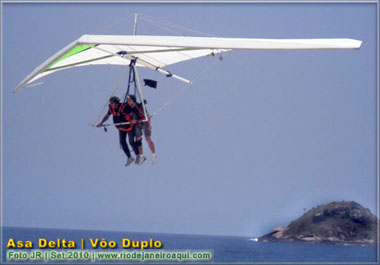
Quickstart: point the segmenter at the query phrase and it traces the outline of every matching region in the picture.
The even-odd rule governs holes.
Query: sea
[[[78,230],[56,229],[28,228],[2,227],[2,263],[55,263],[76,264],[97,263],[101,264],[118,263],[164,264],[175,263],[211,264],[218,263],[242,263],[246,264],[253,263],[261,264],[266,263],[357,263],[369,263],[378,264],[378,246],[317,244],[307,243],[284,243],[258,242],[251,237],[216,236],[126,232],[110,231]],[[177,252],[186,253],[208,253],[212,255],[202,260],[186,260],[186,255],[178,256],[176,260],[129,260],[133,252],[143,255],[155,255],[162,252],[172,255]],[[36,259],[17,257],[21,252],[29,254],[34,251],[53,252],[54,256],[48,256]],[[96,255],[103,252],[119,254],[119,260],[101,259],[95,259]],[[23,241],[24,245],[28,241],[32,243],[32,248],[16,248],[19,241]],[[69,246],[68,241],[75,244],[75,248],[64,248],[63,245]],[[70,251],[78,252],[73,257],[71,252],[71,259],[67,259]],[[12,239],[15,243],[16,247],[11,246]]]

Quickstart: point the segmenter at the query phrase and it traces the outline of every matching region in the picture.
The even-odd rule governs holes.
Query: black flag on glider
[[[144,79],[144,83],[146,83],[143,85],[148,86],[153,88],[157,88],[157,81],[149,79]]]

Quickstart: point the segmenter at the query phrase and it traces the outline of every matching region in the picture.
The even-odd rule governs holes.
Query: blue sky
[[[2,221],[5,226],[39,227],[221,235],[258,236],[277,226],[284,226],[313,207],[330,201],[355,200],[377,215],[377,165],[376,161],[377,99],[377,3],[181,3],[16,3],[4,2],[2,8],[2,92],[3,124]],[[158,80],[158,90],[143,87],[150,113],[157,110],[180,90],[184,92],[152,119],[153,135],[159,162],[152,166],[149,150],[145,142],[143,147],[148,160],[141,166],[124,167],[126,157],[119,148],[117,131],[111,127],[107,133],[89,126],[95,119],[125,70],[121,67],[110,66],[82,67],[58,72],[42,79],[43,85],[25,89],[13,95],[12,90],[36,67],[56,52],[84,34],[132,34],[134,12],[219,37],[274,38],[351,38],[364,41],[361,50],[297,51],[232,51],[223,60],[203,58],[167,67],[171,72],[195,81],[190,86],[148,70],[139,69],[140,77]],[[140,19],[136,33],[143,35],[172,35],[179,31],[188,35],[199,35],[176,26],[171,32]],[[126,88],[125,83],[118,94]]]

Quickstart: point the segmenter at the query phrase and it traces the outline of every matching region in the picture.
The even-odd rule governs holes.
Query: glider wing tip
[[[355,42],[354,47],[355,45],[354,49],[360,49],[362,46],[364,42],[360,40],[355,40]]]
[[[19,86],[15,88],[12,92],[14,94],[19,90],[22,88]]]

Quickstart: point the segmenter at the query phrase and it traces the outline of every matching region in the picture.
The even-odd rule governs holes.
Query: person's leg
[[[155,147],[153,142],[151,138],[151,130],[149,130],[147,121],[145,122],[143,126],[143,130],[146,142],[147,142],[152,154],[152,162],[154,165],[157,161],[157,157],[155,151]]]
[[[137,158],[135,163],[139,165],[140,165],[147,159],[143,156],[142,139],[143,134],[142,130],[142,126],[141,124],[137,124],[134,129],[135,137],[136,139],[135,144],[137,148],[138,154]]]
[[[119,130],[119,141],[121,149],[122,149],[128,158],[132,157],[131,156],[129,148],[126,141],[127,132]]]
[[[132,157],[131,156],[129,148],[126,141],[127,133],[127,132],[119,130],[119,142],[122,149],[128,158],[126,163],[125,166],[129,166],[130,164],[134,162],[134,158]]]
[[[136,156],[140,154],[139,153],[136,142],[135,141],[135,134],[134,130],[128,132],[129,143],[131,146]]]

